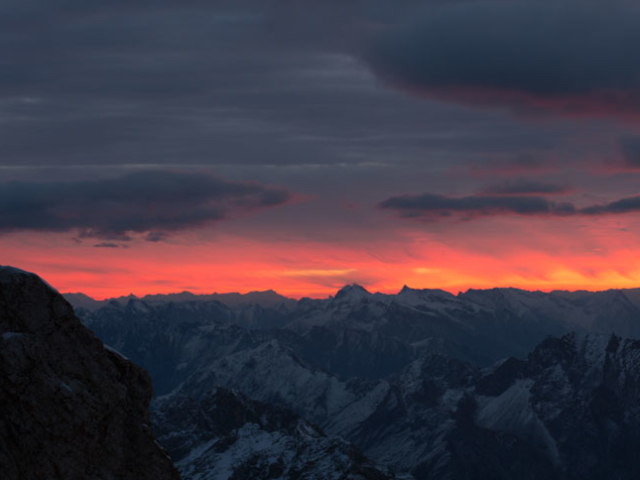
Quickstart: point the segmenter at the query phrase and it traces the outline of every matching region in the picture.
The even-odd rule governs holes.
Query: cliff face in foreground
[[[71,306],[61,296],[35,275],[6,267],[0,267],[0,462],[3,478],[10,479],[179,479],[178,474],[166,453],[154,440],[149,423],[149,405],[152,395],[151,382],[146,372],[115,352],[104,348],[102,343],[76,319]]]

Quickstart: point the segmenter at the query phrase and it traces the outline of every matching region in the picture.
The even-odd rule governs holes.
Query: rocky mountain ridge
[[[515,478],[513,471],[530,472],[530,478],[605,478],[607,472],[616,472],[616,478],[635,478],[633,446],[640,441],[640,342],[614,336],[569,334],[561,338],[550,338],[541,343],[525,360],[508,359],[486,370],[443,356],[427,356],[415,361],[399,374],[383,380],[340,379],[301,362],[294,353],[275,342],[228,356],[192,375],[177,391],[199,399],[213,385],[234,389],[258,401],[286,408],[317,424],[329,434],[348,439],[377,463],[420,479],[442,478]],[[479,469],[487,472],[485,477],[475,475]]]
[[[640,337],[640,309],[624,291],[572,294],[531,292],[509,289],[473,291],[457,296],[439,290],[413,290],[406,287],[397,295],[370,294],[360,287],[350,286],[327,300],[299,300],[294,308],[264,308],[252,304],[230,307],[216,301],[151,303],[132,298],[125,304],[114,302],[93,312],[78,308],[77,312],[83,322],[108,344],[128,352],[133,360],[151,372],[159,395],[170,392],[185,375],[191,375],[205,356],[208,362],[234,351],[275,339],[293,349],[300,358],[331,373],[344,377],[379,379],[397,372],[425,353],[437,353],[486,367],[508,356],[523,358],[548,335],[561,336],[570,332],[617,334],[624,337]]]
[[[286,409],[251,400],[235,391],[214,387],[196,399],[178,394],[159,399],[155,404],[154,420],[159,439],[168,448],[185,478],[193,480],[241,479],[252,480],[281,478],[286,479],[303,479],[388,480],[395,478],[392,473],[378,469],[352,445],[341,439],[325,435],[322,430]]]
[[[175,428],[163,411],[207,402],[211,392],[227,391],[268,408],[282,409],[323,431],[329,439],[342,438],[369,458],[380,472],[411,479],[566,479],[635,478],[633,447],[640,441],[639,411],[640,363],[638,343],[615,333],[635,336],[640,324],[640,312],[631,292],[528,292],[511,289],[472,291],[456,296],[441,291],[404,289],[397,295],[371,294],[358,286],[349,286],[328,300],[301,299],[293,309],[255,309],[253,318],[239,317],[238,310],[217,302],[171,302],[152,304],[137,299],[83,314],[83,321],[107,342],[149,368],[164,387],[152,405],[163,433]],[[187,476],[215,470],[234,450],[217,453],[203,441],[181,453],[180,467]],[[301,442],[287,432],[280,451],[248,450],[270,461],[296,449]],[[207,438],[207,428],[197,421],[183,438]],[[275,439],[258,423],[252,423],[252,436]],[[238,444],[245,453],[249,434]]]
[[[170,458],[154,439],[150,422],[149,405],[152,395],[151,380],[146,372],[114,351],[107,348],[76,318],[70,305],[56,292],[35,275],[8,267],[0,267],[0,420],[0,462],[3,478],[12,479],[142,479],[167,480],[180,478]]]

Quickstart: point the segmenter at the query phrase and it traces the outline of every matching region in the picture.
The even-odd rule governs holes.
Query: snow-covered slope
[[[211,364],[204,366],[183,383],[178,391],[197,398],[214,386],[220,386],[237,390],[254,399],[291,409],[308,420],[319,424],[333,435],[348,435],[352,425],[360,423],[374,413],[377,406],[388,393],[390,387],[387,381],[371,381],[356,379],[344,380],[304,363],[288,348],[281,345],[276,339],[254,349],[246,350],[227,356]]]
[[[339,435],[353,443],[376,462],[417,478],[473,478],[474,469],[484,468],[489,478],[514,478],[514,471],[531,471],[531,478],[601,478],[605,471],[616,471],[618,478],[634,478],[625,473],[636,468],[622,466],[634,459],[627,445],[636,445],[640,440],[640,343],[613,336],[571,334],[559,339],[549,337],[525,360],[509,359],[484,370],[453,359],[437,355],[426,356],[414,361],[399,374],[384,380],[341,379],[304,363],[290,350],[274,341],[230,355],[196,372],[175,394],[201,398],[213,385],[236,389],[250,398],[289,409],[319,426],[330,435]]]
[[[84,324],[100,337],[104,342],[124,354],[133,361],[149,371],[154,381],[155,393],[161,395],[171,391],[190,374],[202,365],[241,349],[256,346],[260,342],[254,339],[252,333],[232,323],[232,312],[225,306],[217,302],[194,302],[177,304],[173,303],[154,305],[135,299],[124,305],[114,302],[91,314],[80,315]]]
[[[383,480],[394,478],[390,473],[377,468],[353,446],[342,439],[327,437],[319,428],[287,410],[250,400],[236,392],[220,388],[214,388],[201,395],[197,400],[183,395],[173,395],[156,401],[154,419],[159,439],[169,450],[185,480],[270,479],[335,479],[354,480],[358,479]]]

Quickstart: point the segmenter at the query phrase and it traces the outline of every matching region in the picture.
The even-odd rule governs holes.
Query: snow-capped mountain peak
[[[337,301],[359,301],[363,299],[373,295],[361,286],[357,284],[351,284],[345,286],[337,292],[334,298]]]

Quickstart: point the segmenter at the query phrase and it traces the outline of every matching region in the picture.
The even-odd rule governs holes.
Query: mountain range
[[[389,480],[634,479],[640,476],[636,453],[640,445],[640,356],[638,296],[632,291],[538,293],[509,289],[471,291],[455,296],[441,291],[404,289],[397,295],[372,294],[353,284],[327,299],[256,303],[255,297],[240,296],[227,304],[215,299],[180,297],[117,300],[92,310],[72,305],[35,274],[0,266],[0,457],[6,478],[179,478],[198,480],[300,479]]]
[[[531,292],[513,289],[472,290],[456,296],[439,290],[402,289],[397,295],[371,294],[358,285],[348,285],[329,299],[286,301],[265,305],[246,297],[232,304],[201,298],[196,301],[154,297],[153,301],[135,298],[110,302],[92,312],[79,306],[75,310],[85,325],[106,343],[150,371],[156,390],[151,414],[160,442],[168,448],[185,478],[352,478],[357,478],[472,479],[636,478],[635,449],[640,443],[640,344],[631,338],[640,338],[640,301],[636,290],[614,290],[603,292]],[[252,411],[287,412],[288,422],[270,426]],[[231,427],[220,427],[221,410],[241,419]],[[302,440],[299,425],[307,432]]]
[[[229,293],[196,294],[186,291],[178,293],[146,295],[140,298],[132,294],[125,296],[110,298],[102,300],[96,300],[91,297],[80,292],[76,293],[66,293],[62,295],[76,308],[83,308],[92,311],[96,310],[112,302],[121,303],[126,303],[130,300],[139,299],[151,304],[169,302],[195,302],[218,301],[229,306],[235,306],[245,304],[253,304],[265,307],[271,307],[283,304],[291,306],[297,301],[278,294],[272,290],[266,291],[258,291],[242,294],[233,292]]]

